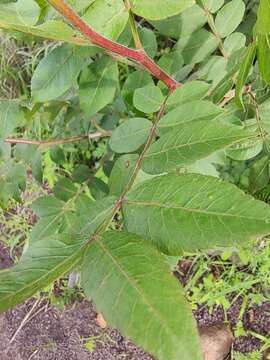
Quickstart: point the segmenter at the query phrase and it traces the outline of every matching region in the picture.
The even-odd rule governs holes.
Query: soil
[[[24,303],[0,316],[0,360],[120,360],[154,360],[151,356],[125,338],[116,329],[102,329],[97,321],[97,314],[93,304],[85,300],[75,302],[63,310],[49,304],[44,300],[39,303],[30,319],[19,332],[11,344],[10,341],[20,325],[25,316],[30,311],[36,299],[29,299]],[[266,335],[270,333],[270,303],[265,303],[260,306],[250,307],[244,315],[243,320],[244,328],[255,332],[259,334]],[[215,307],[211,315],[206,306],[201,305],[194,314],[200,326],[211,326],[225,322],[225,315],[222,307]],[[259,340],[251,336],[242,336],[234,340],[234,350],[243,353],[251,352],[260,348],[261,344]],[[241,306],[241,298],[227,311],[227,318],[232,329],[237,322]],[[0,241],[0,268],[7,268],[13,264],[10,257],[8,248]],[[89,341],[93,348],[88,350],[85,346]]]

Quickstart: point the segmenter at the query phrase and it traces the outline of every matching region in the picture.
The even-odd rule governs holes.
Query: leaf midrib
[[[227,213],[208,211],[200,209],[192,208],[187,208],[183,206],[175,204],[171,204],[155,202],[150,202],[133,200],[125,199],[124,204],[136,205],[141,206],[150,206],[168,209],[181,210],[187,212],[192,212],[219,217],[222,216],[226,217],[230,217],[242,219],[260,221],[264,222],[265,220],[260,218],[250,217]]]
[[[10,301],[10,298],[16,296],[20,296],[20,294],[25,292],[30,288],[35,286],[36,284],[44,279],[49,276],[49,277],[56,271],[67,263],[73,259],[74,259],[74,261],[69,267],[69,268],[73,267],[75,263],[79,260],[79,255],[86,247],[86,245],[82,245],[73,255],[67,257],[65,260],[59,263],[49,271],[48,271],[40,277],[34,281],[30,283],[28,283],[17,291],[9,292],[9,295],[8,295],[3,298],[1,298],[1,302],[6,301]],[[65,269],[65,273],[67,270],[69,269]],[[76,257],[78,257],[77,261]]]
[[[228,135],[220,137],[204,139],[200,139],[197,141],[192,142],[188,143],[183,143],[169,147],[166,148],[156,152],[150,152],[143,157],[146,158],[150,158],[157,155],[161,154],[166,153],[172,150],[176,150],[185,147],[189,147],[195,145],[207,143],[210,143],[214,141],[226,139],[235,139],[235,143],[245,139],[251,139],[256,136],[250,134],[239,138],[239,135],[234,135],[228,136]],[[159,143],[157,142],[152,145]]]
[[[128,282],[136,291],[141,297],[141,298],[144,302],[151,310],[154,315],[159,319],[159,321],[170,335],[171,337],[175,338],[175,342],[179,340],[172,330],[170,328],[166,323],[166,319],[164,319],[161,313],[155,309],[155,308],[150,301],[146,298],[144,294],[138,286],[138,285],[129,275],[123,268],[121,265],[106,246],[96,238],[95,242],[101,249],[102,252],[103,250],[115,265],[120,272],[126,279]]]

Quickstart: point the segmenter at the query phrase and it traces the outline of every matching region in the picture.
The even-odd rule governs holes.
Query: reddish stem
[[[62,0],[47,0],[56,10],[64,16],[67,21],[71,24],[83,34],[90,39],[92,43],[108,51],[126,58],[132,59],[141,64],[155,77],[163,82],[171,89],[175,89],[181,85],[181,84],[174,79],[167,73],[163,70],[149,57],[143,49],[135,49],[129,48],[121,44],[111,40],[96,32],[70,7]]]
[[[79,141],[83,140],[100,138],[101,137],[108,137],[112,134],[108,131],[109,132],[102,132],[98,131],[100,132],[91,133],[83,135],[76,136],[69,138],[64,139],[44,140],[19,139],[13,138],[7,138],[5,139],[5,143],[16,144],[26,144],[30,145],[47,146],[51,146],[65,144]]]

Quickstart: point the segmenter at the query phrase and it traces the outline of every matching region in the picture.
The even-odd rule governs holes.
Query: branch
[[[162,69],[146,54],[144,50],[139,49],[135,49],[129,48],[121,44],[111,40],[96,32],[70,7],[62,0],[47,0],[47,2],[53,6],[65,19],[83,34],[90,39],[91,43],[92,43],[110,52],[135,61],[142,65],[156,78],[165,83],[167,87],[173,90],[182,85],[174,79],[167,73]]]
[[[142,151],[135,165],[135,167],[124,189],[116,202],[112,211],[108,218],[106,218],[104,222],[99,226],[95,232],[91,237],[89,241],[95,240],[96,237],[105,231],[118,212],[122,207],[126,195],[133,185],[141,168],[142,163],[144,159],[145,155],[150,147],[156,136],[156,132],[159,122],[164,114],[167,101],[173,90],[171,90],[165,99],[160,108],[152,125],[148,138]]]
[[[79,141],[83,140],[100,138],[101,137],[109,137],[112,133],[108,131],[98,131],[98,132],[86,134],[78,136],[76,136],[64,139],[44,140],[39,140],[21,139],[7,138],[5,139],[5,143],[16,144],[25,144],[43,146],[51,146],[65,144]]]

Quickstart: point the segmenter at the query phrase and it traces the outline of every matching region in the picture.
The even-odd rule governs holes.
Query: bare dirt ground
[[[113,329],[102,329],[97,320],[97,314],[93,304],[85,300],[75,302],[63,310],[48,303],[44,300],[40,301],[24,326],[20,328],[22,322],[33,306],[36,299],[29,300],[4,314],[0,315],[0,360],[123,360],[153,360],[152,357],[126,339],[117,331]],[[245,313],[243,318],[244,328],[263,335],[270,335],[270,303],[265,303],[260,306],[250,307]],[[225,322],[225,315],[222,307],[216,307],[211,314],[205,306],[201,306],[195,313],[199,325],[208,326],[219,324]],[[261,344],[259,340],[251,336],[242,336],[234,339],[234,351],[246,353],[260,348]],[[227,311],[227,318],[232,329],[237,321],[241,307],[241,298]],[[3,243],[0,243],[0,268],[7,268],[12,265],[8,250]]]

